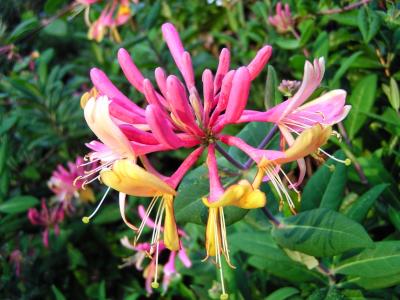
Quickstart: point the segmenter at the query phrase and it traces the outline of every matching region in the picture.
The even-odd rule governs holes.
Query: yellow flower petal
[[[180,247],[178,232],[177,227],[174,216],[173,200],[173,196],[171,195],[167,195],[162,199],[164,199],[165,207],[165,211],[164,234],[164,243],[167,248],[172,251],[177,251],[181,248]]]
[[[175,190],[173,189],[167,184],[156,176],[150,173],[130,160],[126,159],[119,160],[114,163],[111,170],[107,169],[101,171],[100,174],[101,181],[106,185],[111,187],[116,190],[130,195],[137,196],[151,197],[165,195],[165,194],[174,195],[176,194]]]
[[[221,236],[219,224],[218,220],[219,220],[218,212],[219,208],[209,208],[209,214],[206,229],[206,248],[207,256],[215,256],[217,251],[216,250],[217,248],[216,239],[218,240],[219,246],[218,248],[221,249]],[[217,234],[217,239],[216,237]]]
[[[81,189],[78,191],[79,195],[79,199],[83,202],[87,202],[94,203],[95,201],[95,196],[93,190],[89,187],[84,188],[86,189]]]
[[[246,209],[252,209],[259,208],[265,206],[266,202],[266,198],[264,193],[257,189],[253,189],[252,185],[246,180],[242,180],[237,184],[233,185],[228,188],[221,197],[221,198],[214,202],[209,202],[207,198],[202,198],[203,202],[207,207],[214,208],[228,206],[235,206]]]

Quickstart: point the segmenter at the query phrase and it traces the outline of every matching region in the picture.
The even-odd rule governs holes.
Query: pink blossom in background
[[[9,262],[13,264],[15,269],[15,273],[17,277],[20,277],[21,273],[21,263],[23,258],[22,254],[20,250],[17,249],[12,251],[9,257]]]
[[[57,207],[48,208],[44,199],[43,198],[41,205],[41,210],[39,211],[35,208],[29,209],[27,214],[28,218],[32,225],[40,226],[43,227],[42,238],[43,245],[47,248],[49,245],[49,233],[50,229],[53,229],[55,234],[59,235],[60,230],[59,229],[59,224],[63,221],[64,217],[64,211],[61,206]]]
[[[281,2],[277,2],[279,3],[276,6],[276,13],[274,16],[270,16],[268,19],[270,24],[274,26],[279,33],[284,33],[289,31],[293,28],[294,24],[294,20],[292,17],[289,5],[287,4],[284,5],[284,9],[282,6],[283,6]]]
[[[72,198],[80,199],[83,201],[94,201],[94,196],[91,189],[84,190],[85,179],[81,179],[87,177],[87,172],[91,172],[91,169],[96,167],[96,164],[83,165],[86,163],[82,157],[78,156],[74,162],[67,162],[67,168],[61,165],[56,166],[58,167],[54,170],[50,179],[48,182],[48,186],[54,193],[65,211],[70,212],[74,210],[72,203]]]

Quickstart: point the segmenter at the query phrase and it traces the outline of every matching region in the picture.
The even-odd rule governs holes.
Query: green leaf
[[[295,39],[287,39],[279,38],[275,41],[278,46],[283,49],[290,50],[298,49],[300,47],[300,43],[299,40]]]
[[[305,46],[310,39],[313,33],[315,28],[315,24],[314,20],[310,19],[303,21],[299,24],[298,28],[299,27],[301,33],[300,44],[301,46]]]
[[[377,83],[377,75],[371,74],[358,81],[358,82],[354,88],[349,99],[349,104],[353,105],[348,116],[345,121],[345,125],[348,131],[349,137],[351,139],[353,139],[361,128],[367,119],[367,116],[360,112],[365,111],[369,112],[372,108],[375,100],[375,96]]]
[[[159,18],[161,11],[161,1],[157,1],[151,5],[151,8],[147,15],[147,16],[144,23],[144,28],[149,29],[150,29],[155,26],[155,24]]]
[[[400,230],[400,211],[396,211],[393,207],[389,206],[388,213],[389,218],[391,222],[396,228],[399,232]]]
[[[327,33],[327,32],[324,31],[319,34],[314,43],[313,46],[314,52],[313,50],[314,56],[315,57],[324,57],[326,61],[327,60],[329,51],[329,37]]]
[[[55,285],[52,285],[51,288],[54,294],[56,300],[66,300],[65,296],[62,293]]]
[[[303,211],[312,209],[316,207],[323,207],[337,210],[342,202],[345,186],[347,179],[347,166],[344,164],[331,159],[329,159],[325,164],[320,167],[314,175],[310,178],[305,187],[302,195],[301,210]],[[341,150],[334,153],[334,156],[340,159],[346,158]]]
[[[49,35],[61,38],[66,37],[68,30],[67,23],[64,21],[60,19],[57,19],[55,20],[45,27],[44,32],[45,33],[48,35]]]
[[[400,103],[400,98],[399,89],[398,85],[396,81],[392,76],[390,79],[390,86],[386,85],[387,84],[382,84],[382,89],[386,95],[390,103],[394,110],[399,111]]]
[[[268,66],[268,70],[265,88],[264,104],[266,109],[272,108],[274,106],[280,103],[281,101],[281,96],[277,89],[278,83],[277,75],[275,70],[273,66],[269,65]]]
[[[381,242],[376,242],[373,248],[364,249],[361,253],[346,260],[339,264],[335,269],[335,273],[373,278],[374,277],[393,276],[400,272],[400,241],[385,241]]]
[[[330,85],[330,88],[337,88],[338,86],[338,84],[342,76],[345,74],[352,64],[362,53],[361,51],[360,51],[353,54],[349,57],[345,59],[340,62],[340,66],[339,68],[336,72],[332,80],[329,85]]]
[[[400,284],[400,272],[397,273],[389,276],[374,277],[368,278],[370,277],[360,277],[362,276],[350,278],[349,280],[352,284],[356,284],[368,290],[381,289],[386,288]]]
[[[360,9],[358,13],[358,26],[361,32],[363,39],[366,44],[368,44],[378,31],[380,26],[380,20],[379,16],[376,12],[365,7],[361,9]]]
[[[12,128],[16,123],[18,119],[18,116],[16,115],[10,115],[2,120],[0,127],[0,136],[2,135]]]
[[[237,251],[242,251],[248,254],[253,255],[248,260],[249,263],[259,269],[264,270],[278,277],[286,279],[295,282],[319,281],[324,282],[321,275],[313,270],[309,270],[303,265],[290,259],[278,246],[271,236],[270,232],[266,231],[267,232],[239,232],[229,235],[229,242],[230,248],[233,253]]]
[[[121,219],[120,211],[118,205],[114,205],[110,204],[112,205],[103,206],[99,213],[95,216],[92,223],[97,225],[104,224],[109,224]]]
[[[270,294],[265,300],[283,300],[287,299],[292,296],[298,294],[299,292],[300,291],[295,288],[291,287],[285,287],[277,290]]]
[[[368,247],[373,243],[364,228],[359,224],[334,211],[323,208],[300,213],[298,215],[287,218],[282,221],[282,226],[273,228],[272,235],[279,244],[283,247],[302,252],[310,255],[319,257],[336,255],[352,249]]]
[[[39,21],[35,18],[31,18],[27,20],[26,20],[19,24],[18,25],[12,32],[9,36],[8,39],[9,43],[14,43],[22,38],[30,32],[34,31],[36,29],[40,26]]]
[[[28,195],[26,196],[16,196],[1,204],[0,205],[0,212],[11,214],[19,213],[27,211],[30,208],[38,204],[39,204],[39,200],[32,196]]]
[[[359,222],[359,223],[363,221],[367,214],[370,209],[375,202],[388,185],[389,184],[381,184],[372,188],[367,192],[362,195],[346,212],[346,216],[355,221]]]

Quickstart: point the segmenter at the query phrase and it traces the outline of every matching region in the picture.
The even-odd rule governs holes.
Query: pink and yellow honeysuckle
[[[86,172],[90,172],[89,168],[84,166],[84,160],[82,157],[78,156],[74,162],[67,162],[67,170],[63,165],[58,165],[56,170],[54,170],[51,177],[48,182],[48,186],[53,192],[56,196],[57,200],[62,204],[63,209],[67,212],[71,212],[74,208],[72,204],[72,199],[75,198],[85,202],[93,202],[95,201],[93,190],[90,188],[85,188],[84,181],[78,179],[85,176]],[[96,166],[92,164],[90,167],[91,168]]]
[[[209,196],[202,199],[203,203],[208,207],[209,213],[206,228],[205,244],[206,252],[206,259],[209,257],[215,257],[215,263],[220,273],[220,277],[222,292],[220,299],[228,299],[228,294],[226,293],[222,266],[221,255],[225,256],[225,260],[229,266],[234,268],[230,261],[224,213],[224,206],[234,206],[246,209],[254,209],[266,206],[266,195],[257,188],[259,187],[254,188],[248,181],[243,180],[236,184],[229,187],[225,190],[222,185],[218,173],[218,167],[216,159],[214,145],[210,144],[208,147],[207,165],[209,172],[209,177],[210,191]]]
[[[104,8],[101,12],[99,17],[92,23],[90,20],[90,6],[101,1],[97,0],[76,0],[78,4],[81,4],[85,6],[85,21],[89,29],[88,34],[88,38],[92,40],[96,40],[98,42],[102,41],[105,35],[109,31],[113,39],[117,42],[121,42],[120,36],[116,28],[119,26],[124,24],[130,19],[131,15],[130,0],[118,0],[104,1],[107,3]],[[136,3],[138,1],[133,1]]]
[[[305,130],[301,133],[288,149],[284,151],[266,150],[254,148],[250,146],[238,137],[226,136],[221,137],[221,141],[228,145],[237,147],[247,154],[252,159],[257,163],[258,168],[258,172],[252,184],[252,188],[258,188],[263,180],[265,175],[272,184],[278,194],[280,201],[280,205],[282,208],[284,197],[287,202],[291,211],[296,214],[295,204],[288,191],[279,174],[282,173],[285,178],[297,194],[300,201],[300,193],[283,170],[281,166],[286,163],[297,161],[317,151],[320,147],[326,143],[330,136],[332,131],[331,126],[324,126],[320,124],[317,124],[312,127]]]
[[[278,126],[283,138],[286,143],[290,146],[294,143],[295,139],[293,135],[298,136],[303,131],[312,127],[317,124],[325,126],[331,126],[343,120],[347,115],[351,109],[351,105],[345,105],[346,91],[339,89],[330,91],[311,101],[304,104],[319,86],[322,80],[325,69],[324,58],[314,59],[313,65],[307,61],[305,62],[303,79],[298,90],[292,97],[270,109],[265,112],[251,111],[245,111],[238,122],[246,122],[253,121],[274,123]],[[299,158],[298,162],[300,173],[296,186],[300,184],[304,178],[306,170],[305,163],[303,158]],[[330,157],[332,157],[320,148],[316,150],[323,152]],[[343,161],[343,163],[349,164],[349,160]],[[332,132],[336,135],[338,133]]]
[[[134,264],[137,270],[141,271],[143,270],[143,275],[146,280],[146,290],[149,295],[152,294],[152,288],[159,288],[158,277],[160,268],[158,259],[159,255],[153,255],[155,250],[158,250],[158,254],[160,254],[167,249],[163,242],[159,242],[158,249],[155,249],[154,243],[137,243],[137,237],[132,244],[126,236],[121,239],[121,244],[128,249],[136,251],[136,254],[123,260],[124,264],[120,267],[125,267]],[[163,292],[166,292],[171,281],[178,273],[175,266],[175,263],[177,256],[186,268],[190,268],[192,264],[183,245],[181,243],[181,248],[177,251],[170,251],[167,262],[162,268],[164,274],[163,277],[162,284]],[[140,216],[144,222],[143,224],[150,228],[156,228],[157,226],[156,222],[149,218],[144,207],[139,205],[138,211]],[[150,263],[144,270],[142,264],[147,256],[151,259]],[[180,237],[187,237],[186,233],[181,229],[178,229],[178,233]],[[164,232],[164,226],[159,229]]]
[[[281,168],[282,164],[297,160],[302,168],[303,157],[316,151],[324,144],[331,133],[331,126],[346,116],[349,107],[344,106],[345,94],[340,90],[330,92],[313,101],[303,105],[321,82],[324,71],[324,63],[322,59],[314,61],[314,65],[306,63],[303,81],[298,91],[288,100],[266,112],[245,110],[251,84],[269,60],[272,50],[270,46],[264,46],[248,65],[230,71],[230,51],[224,48],[220,54],[218,67],[215,75],[207,68],[202,74],[202,91],[197,90],[191,56],[184,48],[177,31],[172,24],[167,23],[162,26],[163,35],[183,81],[176,76],[167,74],[160,68],[155,69],[155,79],[158,89],[139,70],[126,50],[118,50],[118,60],[125,77],[148,102],[144,108],[137,105],[119,90],[100,69],[93,68],[90,73],[94,89],[82,97],[81,103],[84,108],[86,121],[99,140],[87,144],[93,151],[88,156],[89,161],[101,163],[88,177],[100,172],[98,176],[104,184],[120,192],[120,206],[122,218],[136,232],[138,240],[152,210],[158,204],[152,241],[149,246],[155,249],[157,258],[160,244],[173,251],[180,251],[179,232],[174,218],[173,201],[177,187],[188,170],[198,160],[204,149],[208,149],[207,160],[210,183],[210,195],[202,200],[209,210],[206,234],[206,247],[207,257],[214,256],[221,273],[223,292],[221,299],[227,299],[221,265],[221,255],[231,265],[227,240],[223,208],[230,205],[248,209],[263,207],[266,202],[265,195],[258,188],[265,177],[271,181],[281,198],[285,198],[295,214],[294,204],[279,175],[281,171],[292,187],[296,188]],[[242,150],[257,163],[259,170],[253,183],[242,180],[224,190],[219,179],[215,151],[216,145],[219,141]],[[289,147],[282,145],[282,151],[261,150],[250,146],[240,139],[222,133],[225,125],[253,121],[276,123]],[[166,177],[156,171],[146,156],[151,153],[196,147],[172,176]],[[141,226],[136,227],[127,221],[125,214],[126,195],[152,197]],[[328,112],[324,110],[326,106],[331,107]],[[297,140],[292,134],[298,135]]]
[[[44,228],[42,235],[42,239],[43,245],[47,248],[49,245],[49,233],[50,229],[54,229],[54,233],[58,236],[60,231],[59,228],[59,223],[63,222],[64,216],[64,210],[61,206],[57,206],[49,209],[46,204],[45,200],[43,198],[41,205],[41,210],[39,211],[35,208],[29,209],[27,214],[28,218],[32,225],[40,226]]]

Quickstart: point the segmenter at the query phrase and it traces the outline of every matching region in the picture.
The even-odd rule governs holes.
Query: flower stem
[[[249,159],[243,164],[234,158],[217,143],[215,143],[215,149],[222,155],[232,164],[236,167],[241,170],[247,170],[251,167],[254,162],[252,159]],[[257,148],[259,149],[263,149],[271,140],[277,131],[278,127],[276,123],[271,129],[267,135],[265,137],[260,143]]]
[[[248,169],[246,166],[235,159],[226,151],[217,143],[215,143],[215,149],[223,156],[233,165],[239,169],[244,170]]]
[[[260,143],[257,148],[259,149],[263,149],[271,140],[274,136],[277,131],[278,127],[276,124],[271,128],[271,129],[267,135],[265,137]],[[250,159],[246,161],[244,165],[247,168],[245,169],[249,169],[254,161],[251,159]]]

